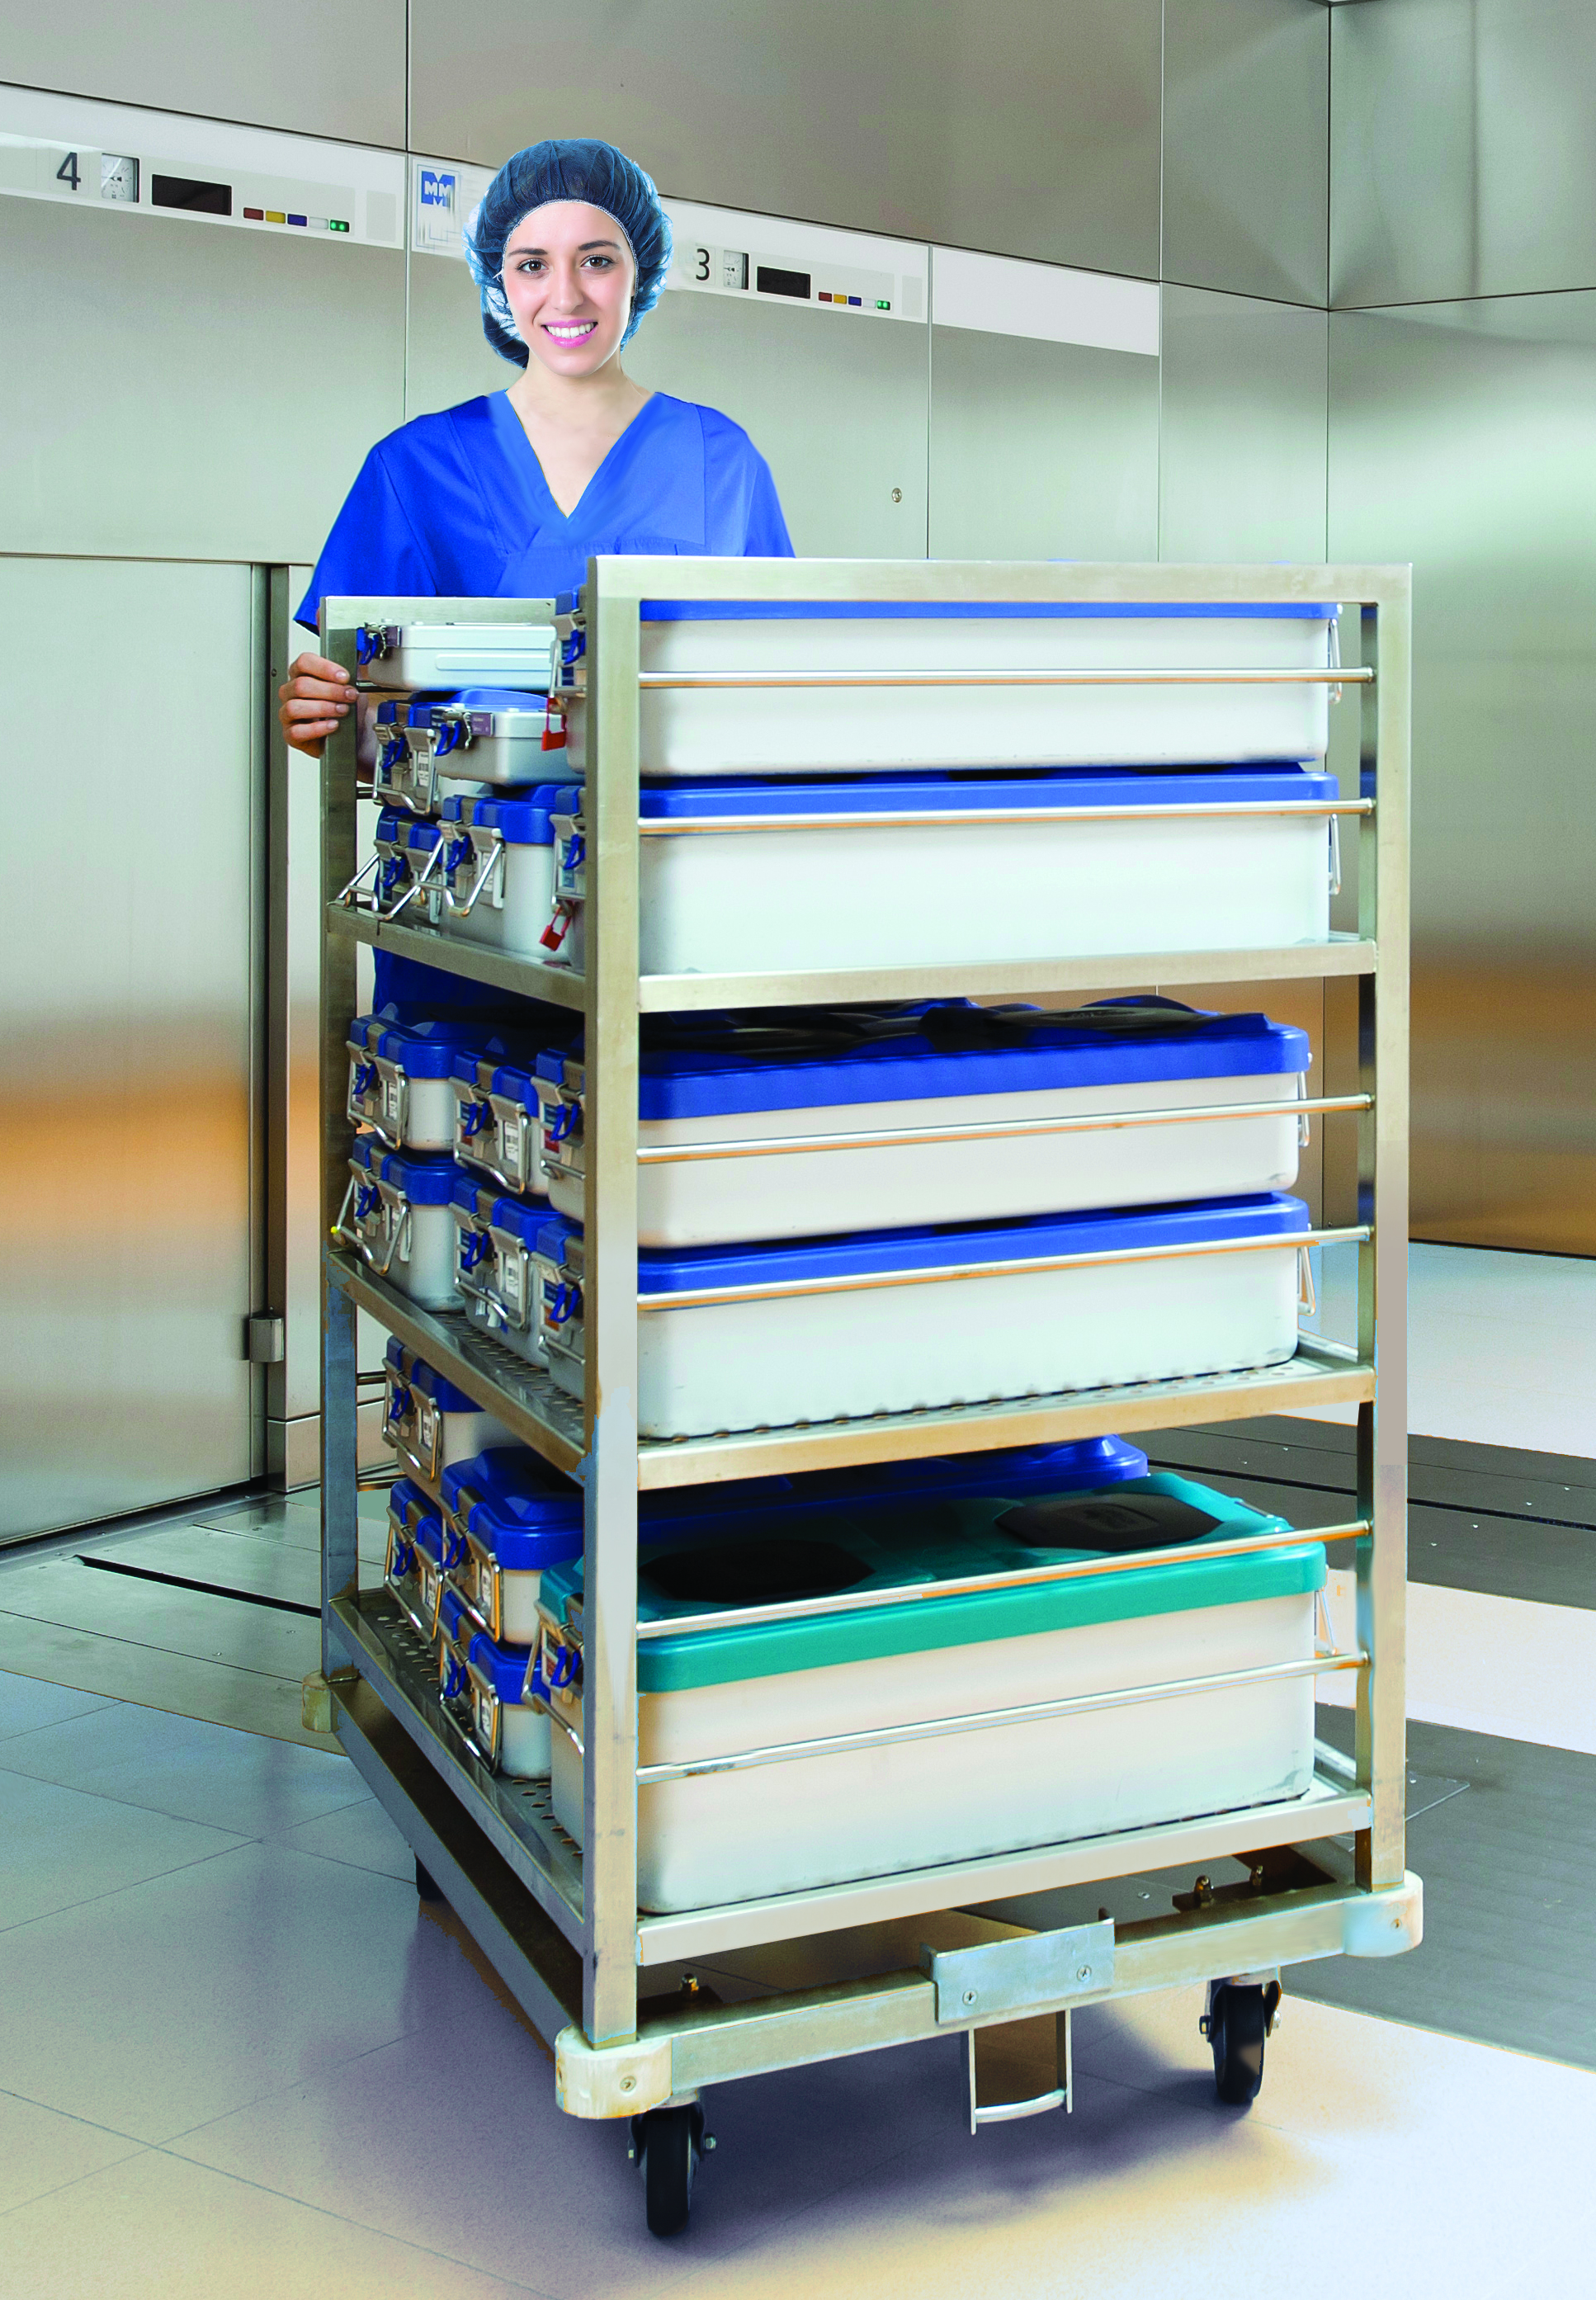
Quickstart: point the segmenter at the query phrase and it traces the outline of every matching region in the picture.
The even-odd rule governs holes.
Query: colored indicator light
[[[287,217],[287,222],[292,226],[305,227],[307,223],[307,217],[303,214],[297,214],[290,212]]]
[[[330,231],[347,233],[350,229],[350,224],[345,221],[333,219],[328,221],[328,227]]]
[[[328,228],[328,219],[312,216],[308,219],[309,228],[316,229],[324,229]]]
[[[890,299],[877,299],[874,307],[882,312],[890,312],[891,308]]]
[[[285,223],[287,219],[283,212],[272,211],[266,211],[264,216],[265,221],[279,225]]]
[[[264,212],[258,208],[245,206],[242,212],[245,220],[254,221],[264,221]]]
[[[849,296],[847,301],[850,306],[862,306],[863,297],[857,296]]]
[[[832,296],[828,291],[818,291],[818,302],[829,304],[832,300]]]

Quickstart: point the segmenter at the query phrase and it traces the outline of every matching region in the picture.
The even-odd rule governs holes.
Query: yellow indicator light
[[[266,211],[264,221],[278,224],[284,224],[286,221],[286,215],[284,212]]]

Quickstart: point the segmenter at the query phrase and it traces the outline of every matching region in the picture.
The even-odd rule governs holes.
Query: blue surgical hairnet
[[[466,254],[480,293],[485,337],[502,357],[525,367],[529,353],[515,327],[499,277],[509,235],[529,212],[550,202],[565,201],[590,204],[612,216],[629,243],[636,263],[636,282],[624,345],[662,293],[673,248],[670,228],[651,177],[614,146],[596,139],[548,139],[517,153],[501,169],[463,229]]]

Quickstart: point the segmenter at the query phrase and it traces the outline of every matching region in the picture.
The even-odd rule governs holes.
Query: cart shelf
[[[1293,1357],[1276,1367],[967,1405],[874,1415],[827,1424],[726,1433],[686,1439],[639,1441],[637,1485],[641,1490],[1035,1444],[1054,1444],[1115,1432],[1164,1429],[1267,1413],[1312,1413],[1332,1405],[1366,1402],[1375,1395],[1375,1366],[1304,1335]],[[581,1406],[550,1378],[482,1333],[458,1312],[426,1312],[386,1282],[337,1251],[328,1256],[329,1277],[340,1289],[556,1467],[573,1473],[585,1454]]]

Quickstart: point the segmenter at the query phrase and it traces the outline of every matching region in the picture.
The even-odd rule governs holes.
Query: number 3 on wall
[[[694,251],[697,267],[693,277],[700,282],[707,282],[711,276],[711,252],[707,247],[698,246]]]

